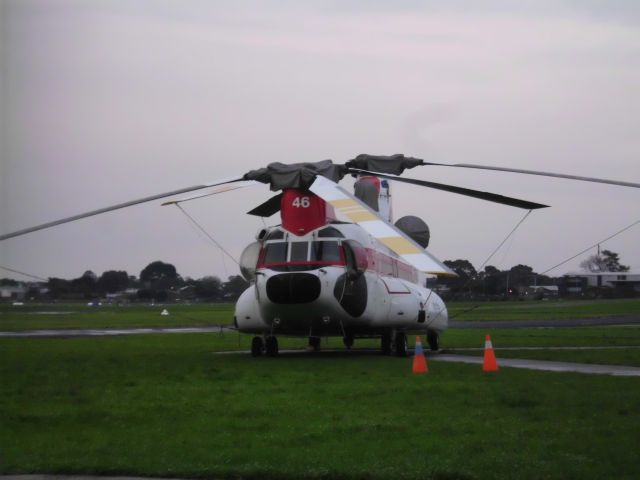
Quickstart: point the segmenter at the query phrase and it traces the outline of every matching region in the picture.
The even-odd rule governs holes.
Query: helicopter
[[[281,224],[261,229],[253,242],[244,249],[239,259],[240,271],[250,285],[240,296],[235,306],[233,324],[239,332],[252,334],[251,355],[278,356],[278,336],[307,337],[309,350],[319,351],[322,337],[333,336],[341,337],[349,350],[358,338],[379,338],[380,352],[385,355],[407,356],[408,333],[425,334],[431,350],[439,350],[441,336],[448,326],[448,311],[442,298],[426,285],[426,278],[436,276],[453,276],[457,275],[427,250],[430,233],[425,221],[413,216],[406,216],[393,223],[390,182],[407,183],[458,194],[528,210],[545,209],[548,205],[476,190],[401,176],[405,170],[432,165],[508,172],[561,178],[639,188],[637,183],[537,171],[469,164],[442,164],[397,154],[389,156],[362,154],[341,165],[330,160],[312,163],[283,164],[277,162],[235,177],[180,189],[118,204],[2,235],[0,241],[70,222],[135,205],[199,190],[210,189],[210,193],[164,202],[168,205],[257,184],[269,184],[271,190],[279,193],[247,213],[266,218],[280,213]],[[338,184],[347,174],[356,177],[353,194]]]

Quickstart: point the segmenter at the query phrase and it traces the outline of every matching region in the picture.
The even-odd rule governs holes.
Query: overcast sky
[[[360,153],[385,154],[401,153],[437,162],[462,162],[541,170],[640,182],[640,4],[636,1],[395,1],[273,2],[0,0],[0,234],[122,201],[239,174],[272,162],[345,161]],[[136,275],[152,260],[171,261],[183,276],[234,275],[238,268],[191,226],[180,210],[151,203],[0,242],[0,265],[40,276],[77,277],[89,268],[98,274],[108,269],[122,269]],[[495,172],[423,167],[408,176],[514,196],[553,206],[531,214],[513,237],[489,263],[503,270],[522,262],[541,272],[640,218],[640,190]],[[411,213],[424,218],[432,230],[431,252],[442,259],[466,258],[478,267],[523,216],[522,210],[413,186],[395,185],[393,192],[395,217]],[[262,225],[262,220],[243,214],[270,196],[267,188],[254,187],[183,205],[236,258]],[[602,246],[619,253],[623,262],[640,271],[639,225]],[[576,269],[587,255],[549,273],[557,275]],[[24,279],[0,270],[0,275]]]

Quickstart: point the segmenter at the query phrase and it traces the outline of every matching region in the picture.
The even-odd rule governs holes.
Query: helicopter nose
[[[315,275],[307,273],[284,273],[270,277],[267,282],[266,287],[266,292],[270,301],[277,304],[292,304],[309,303],[314,301],[319,297],[321,290],[321,284],[319,278]]]

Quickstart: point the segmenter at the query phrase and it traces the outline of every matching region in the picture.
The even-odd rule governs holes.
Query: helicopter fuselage
[[[414,268],[404,262],[392,251],[369,235],[358,225],[347,223],[332,223],[298,236],[278,227],[267,231],[262,239],[253,282],[238,300],[235,312],[235,323],[239,331],[261,335],[284,335],[316,337],[327,336],[341,336],[345,338],[375,337],[410,331],[439,334],[447,328],[448,316],[445,304],[435,292],[421,285],[423,278]]]

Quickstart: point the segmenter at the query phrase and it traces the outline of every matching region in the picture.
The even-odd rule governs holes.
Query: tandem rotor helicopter
[[[240,176],[163,193],[95,210],[0,236],[0,241],[92,216],[151,201],[211,188],[208,193],[164,203],[173,204],[258,183],[269,184],[271,190],[281,192],[247,213],[267,218],[280,212],[281,224],[259,230],[255,241],[244,249],[239,262],[242,275],[251,283],[236,302],[233,322],[238,331],[255,335],[251,347],[252,356],[276,356],[278,352],[278,336],[308,337],[310,349],[319,350],[322,336],[340,336],[349,349],[357,338],[380,338],[380,353],[405,356],[407,352],[407,333],[412,332],[426,334],[429,348],[439,350],[439,337],[447,329],[448,315],[444,302],[425,282],[426,276],[456,274],[426,250],[429,242],[429,227],[418,217],[406,216],[393,223],[389,181],[412,184],[459,194],[528,210],[543,208],[547,205],[486,192],[410,178],[401,176],[406,169],[432,165],[508,172],[561,178],[639,188],[640,184],[636,183],[527,170],[467,164],[447,164],[428,162],[403,155],[381,156],[363,154],[341,165],[328,160],[314,163],[287,164],[275,163]],[[356,177],[353,195],[337,184],[346,174]]]

